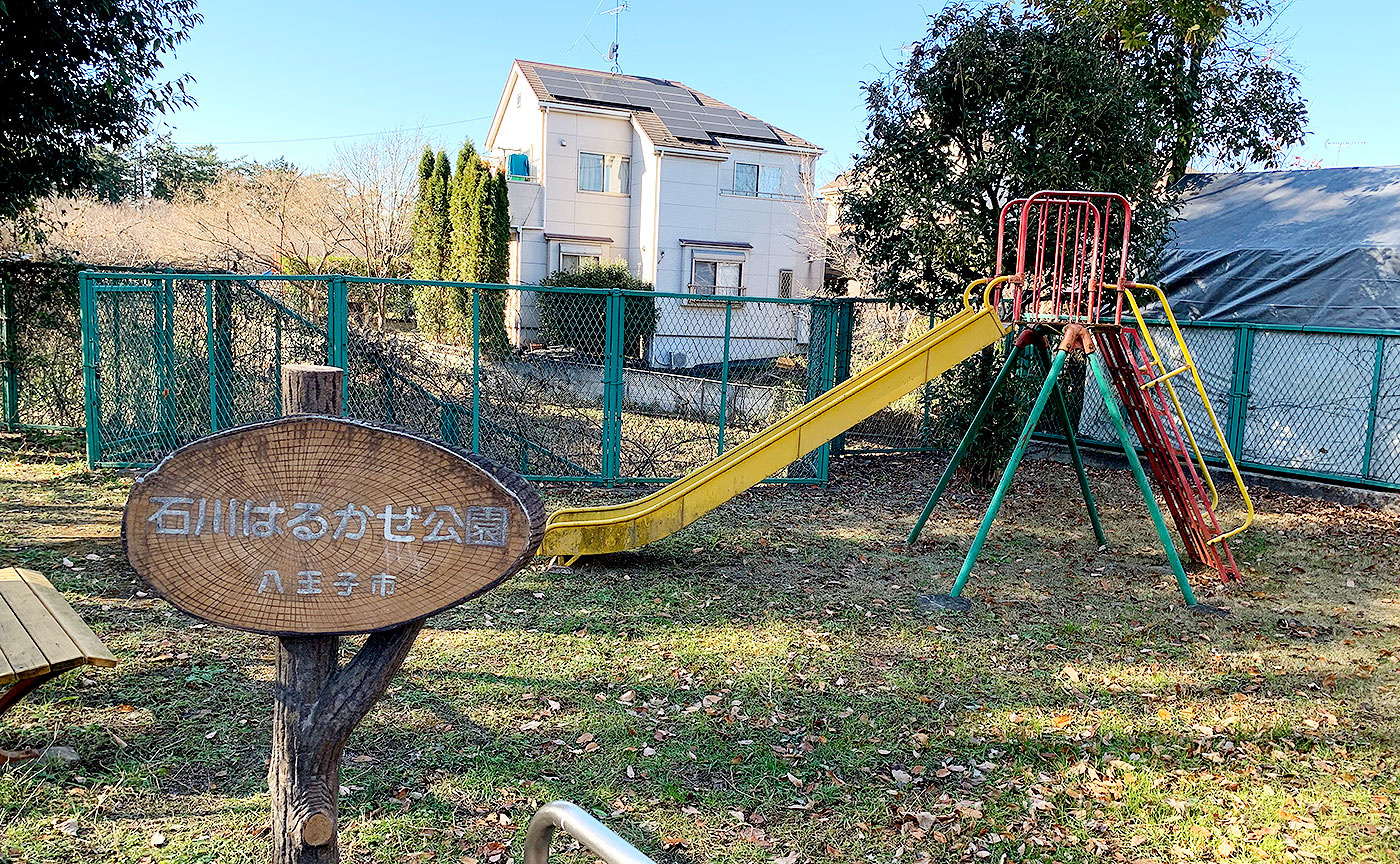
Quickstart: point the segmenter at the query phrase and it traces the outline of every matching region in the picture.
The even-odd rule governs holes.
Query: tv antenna
[[[1324,142],[1324,147],[1334,147],[1338,149],[1334,158],[1334,168],[1338,165],[1342,148],[1355,145],[1364,145],[1368,142],[1362,141],[1333,141],[1329,140]]]
[[[607,58],[611,63],[611,74],[620,74],[620,25],[621,13],[628,10],[629,6],[628,0],[620,0],[619,5],[599,14],[611,15],[615,16],[615,37],[610,47]]]

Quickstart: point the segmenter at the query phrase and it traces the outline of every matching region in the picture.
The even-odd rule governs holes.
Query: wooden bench
[[[44,576],[32,570],[10,567],[0,569],[0,685],[9,687],[0,696],[0,716],[36,687],[66,670],[88,665],[110,667],[118,664],[115,657]]]

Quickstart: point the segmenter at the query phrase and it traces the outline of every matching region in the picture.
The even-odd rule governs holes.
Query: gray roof
[[[1174,236],[1162,254],[1159,278],[1179,319],[1400,330],[1400,166],[1189,175],[1182,180],[1183,200]]]
[[[717,136],[769,145],[782,145],[815,149],[815,145],[678,82],[517,60],[518,66],[537,97],[542,101],[628,110],[656,145],[707,152],[728,152]]]

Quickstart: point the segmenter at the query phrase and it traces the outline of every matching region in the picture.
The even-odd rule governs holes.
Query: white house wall
[[[795,298],[811,295],[820,287],[825,262],[819,257],[809,260],[806,236],[814,155],[778,149],[768,150],[725,139],[729,153],[704,157],[656,147],[626,113],[541,104],[523,78],[513,71],[502,115],[489,144],[495,152],[528,152],[533,182],[510,182],[511,224],[517,229],[512,278],[522,284],[535,284],[558,268],[560,246],[595,247],[604,260],[625,260],[634,273],[661,292],[688,293],[694,247],[680,240],[750,245],[740,251],[744,261],[743,294],[748,297],[778,297],[780,270],[793,270]],[[658,297],[659,321],[649,360],[655,365],[691,366],[718,363],[723,357],[724,307]],[[792,305],[752,303],[734,304],[730,320],[730,360],[768,359],[805,350],[808,327],[805,311]],[[630,156],[628,196],[578,190],[579,152]],[[781,167],[782,184],[777,198],[732,195],[735,163]],[[535,341],[539,317],[530,292],[514,292],[508,307],[508,331],[516,345]],[[559,237],[610,238],[610,242],[563,239]]]
[[[629,118],[582,114],[552,109],[547,115],[546,140],[548,174],[545,191],[548,215],[547,233],[609,237],[613,242],[602,249],[604,259],[632,261],[636,253],[631,230],[632,207],[631,196],[580,191],[578,187],[579,153],[584,152],[622,155],[632,158],[634,133]],[[557,258],[557,249],[550,248],[551,258]],[[552,263],[551,269],[557,269],[557,261]]]
[[[750,244],[752,248],[744,249],[744,296],[779,297],[779,271],[794,270],[794,296],[805,296],[819,285],[823,261],[808,259],[805,196],[809,196],[810,158],[799,154],[743,148],[726,141],[732,153],[723,161],[667,154],[660,174],[660,208],[657,230],[657,247],[661,257],[654,282],[658,291],[685,293],[689,290],[691,263],[697,247],[681,244],[681,240]],[[699,306],[672,299],[662,299],[658,335],[653,344],[653,363],[675,364],[680,353],[688,365],[715,363],[722,359],[724,306]],[[731,361],[765,358],[794,353],[806,341],[807,323],[801,312],[781,304],[737,304],[731,316]],[[783,173],[779,198],[732,195],[734,164],[741,163],[781,166]]]

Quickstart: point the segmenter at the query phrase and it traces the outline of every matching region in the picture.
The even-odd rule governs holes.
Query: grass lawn
[[[531,568],[485,597],[433,618],[389,692],[349,741],[342,778],[342,845],[347,862],[518,863],[524,822],[541,803],[563,797],[585,806],[659,862],[926,861],[1400,861],[1400,533],[1398,516],[1261,492],[1257,525],[1235,546],[1247,580],[1225,591],[1198,573],[1200,599],[1232,609],[1227,619],[1185,613],[1128,472],[1092,470],[1112,547],[1095,549],[1070,469],[1050,462],[1027,462],[967,591],[976,606],[968,615],[918,613],[915,595],[948,589],[987,497],[956,483],[912,555],[900,546],[940,462],[895,457],[837,461],[830,486],[759,488],[646,551],[585,562],[568,576]],[[272,638],[206,627],[147,595],[121,558],[119,516],[129,480],[84,469],[79,443],[59,437],[0,438],[0,560],[44,571],[123,661],[117,669],[70,673],[33,694],[0,725],[0,747],[75,746],[80,763],[27,761],[0,768],[0,859],[28,862],[241,862],[267,859]],[[551,506],[602,498],[602,491],[548,490]]]

